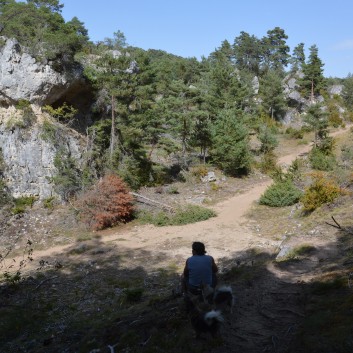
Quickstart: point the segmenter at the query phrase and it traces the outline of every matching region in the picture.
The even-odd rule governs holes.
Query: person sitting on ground
[[[216,273],[218,272],[218,268],[212,256],[206,255],[205,245],[200,242],[194,242],[192,245],[192,256],[187,259],[184,269],[182,277],[182,292],[184,293],[188,292],[196,294],[202,285],[208,285],[215,289],[217,280]]]

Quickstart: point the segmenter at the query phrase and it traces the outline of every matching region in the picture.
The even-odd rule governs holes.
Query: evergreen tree
[[[278,140],[275,135],[271,130],[271,128],[265,125],[264,125],[260,127],[259,135],[258,137],[261,143],[261,147],[260,148],[261,152],[265,154],[272,153],[274,150],[278,145]]]
[[[122,137],[123,133],[123,125],[127,126],[129,109],[130,105],[134,98],[134,80],[137,73],[130,72],[129,68],[133,60],[125,51],[118,55],[110,51],[106,51],[95,61],[93,65],[87,66],[85,70],[86,75],[96,87],[100,90],[103,104],[103,111],[110,111],[111,115],[110,151],[111,162],[117,146],[122,153],[124,150],[123,146],[124,142]]]
[[[202,157],[204,164],[206,161],[206,157],[207,149],[212,146],[212,137],[211,128],[212,124],[207,112],[205,111],[199,111],[194,113],[194,119],[195,123],[191,140],[193,145],[200,148],[200,153]]]
[[[262,100],[261,108],[273,119],[279,119],[282,117],[286,104],[283,91],[282,79],[276,72],[271,70],[266,73],[260,81],[260,85],[259,94]]]
[[[235,57],[235,61],[236,67],[240,70],[245,70],[250,72],[255,75],[259,75],[260,71],[260,65],[262,58],[263,54],[261,42],[258,38],[243,31],[241,31],[239,36],[234,39],[233,49]]]
[[[265,70],[269,68],[276,71],[283,72],[284,68],[288,65],[290,47],[285,43],[288,38],[284,30],[279,27],[275,27],[274,29],[267,32],[267,37],[262,38],[264,68]]]
[[[250,171],[251,163],[251,156],[249,144],[249,134],[243,119],[242,112],[232,109],[224,109],[220,114],[215,125],[213,133],[213,145],[211,155],[214,162],[229,175],[237,176],[246,174]]]
[[[300,86],[303,92],[306,97],[310,97],[313,102],[314,98],[320,94],[320,90],[326,88],[325,79],[323,73],[323,67],[324,65],[318,55],[318,49],[316,45],[312,45],[309,49],[310,54],[308,60],[303,66],[303,72],[304,76],[300,82]]]
[[[293,72],[297,72],[298,70],[302,70],[303,66],[305,63],[304,43],[300,43],[293,49],[293,53],[289,61],[290,61],[291,65],[291,71]]]
[[[343,83],[343,90],[342,95],[345,103],[347,107],[350,111],[353,111],[353,76],[350,72],[347,77],[345,79]]]
[[[14,38],[18,40],[21,45],[25,46],[31,55],[38,59],[44,58],[55,61],[55,68],[58,69],[65,65],[72,64],[74,60],[74,55],[86,45],[88,41],[87,31],[84,27],[83,23],[74,18],[66,23],[60,13],[63,6],[56,0],[29,0],[26,2],[17,2],[13,0],[0,2],[0,34],[9,38]]]
[[[319,148],[325,144],[325,141],[330,138],[328,136],[328,116],[326,112],[323,108],[322,104],[317,103],[310,105],[306,114],[303,119],[305,123],[306,123],[313,129],[314,133],[314,147]]]

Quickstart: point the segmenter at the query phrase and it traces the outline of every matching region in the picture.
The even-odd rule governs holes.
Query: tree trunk
[[[111,130],[110,149],[110,160],[112,160],[115,147],[116,132],[115,131],[115,101],[114,96],[112,93],[111,100],[111,111],[112,109],[111,118]]]
[[[313,104],[314,100],[314,82],[312,79],[311,84],[311,101]]]

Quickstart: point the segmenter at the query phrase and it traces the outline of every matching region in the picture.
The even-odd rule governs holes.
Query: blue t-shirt
[[[212,257],[208,255],[194,255],[187,259],[187,266],[189,273],[188,278],[189,276],[189,284],[193,286],[197,286],[198,287],[201,283],[206,284],[212,285]]]

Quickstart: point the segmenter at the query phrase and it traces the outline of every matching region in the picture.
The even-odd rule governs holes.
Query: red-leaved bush
[[[82,220],[87,223],[89,227],[95,230],[99,230],[122,223],[125,223],[132,218],[133,209],[133,198],[124,182],[117,176],[113,174],[110,174],[105,176],[99,181],[80,198],[78,202]]]

